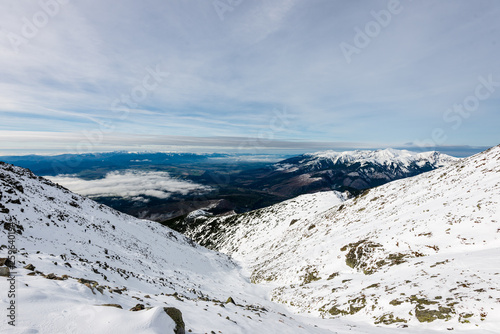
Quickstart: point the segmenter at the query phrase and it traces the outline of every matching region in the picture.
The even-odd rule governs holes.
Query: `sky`
[[[475,151],[499,144],[500,104],[500,2],[495,0],[387,1],[281,0],[184,0],[102,1],[47,0],[33,1],[0,1],[0,155],[103,152],[120,150],[137,151],[227,152],[251,153],[282,152],[307,152],[329,149],[384,148],[389,147],[419,150],[437,147],[446,153]]]

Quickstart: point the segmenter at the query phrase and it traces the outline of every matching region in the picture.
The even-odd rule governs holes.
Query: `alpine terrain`
[[[284,305],[276,304],[270,300],[270,287],[253,284],[242,268],[227,256],[200,246],[184,236],[155,222],[142,220],[123,214],[70,191],[25,169],[0,162],[0,276],[0,306],[5,313],[0,324],[0,333],[232,333],[351,333],[354,326],[358,333],[388,333],[398,329],[378,328],[366,323],[341,319],[325,320],[306,314],[294,314]],[[317,199],[308,207],[319,212],[341,201],[343,196],[333,193]]]
[[[187,237],[157,223],[128,216],[65,189],[22,168],[0,162],[1,276],[0,307],[10,313],[0,324],[0,333],[350,333],[397,333],[403,326],[408,333],[439,331],[452,328],[457,332],[498,333],[500,292],[499,280],[500,234],[499,224],[500,146],[485,152],[434,171],[384,185],[349,200],[347,194],[334,191],[304,195],[274,206],[240,215],[213,217],[194,214],[185,223],[188,236],[213,250],[200,246]]]
[[[244,265],[251,274],[252,282],[266,285],[272,289],[271,298],[297,312],[305,312],[324,318],[344,318],[372,323],[410,327],[449,329],[468,329],[479,328],[484,332],[497,332],[500,319],[500,146],[442,168],[410,178],[393,182],[364,192],[358,196],[340,203],[343,195],[334,191],[302,196],[274,206],[244,214],[225,217],[198,217],[183,226],[188,236],[203,245],[227,254]],[[329,207],[321,203],[333,203],[332,197],[337,199],[337,204]]]

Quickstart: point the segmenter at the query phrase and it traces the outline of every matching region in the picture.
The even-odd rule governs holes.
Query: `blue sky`
[[[423,146],[446,146],[449,150],[499,145],[500,102],[500,3],[494,0],[484,1],[402,1],[264,0],[173,0],[117,1],[20,0],[0,2],[0,155],[128,150],[172,151],[293,152],[329,149],[402,147],[419,150]]]

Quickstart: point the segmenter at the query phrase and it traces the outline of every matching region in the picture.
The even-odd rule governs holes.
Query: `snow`
[[[442,167],[458,161],[459,159],[435,151],[418,153],[406,150],[389,149],[380,150],[361,150],[338,152],[330,150],[302,155],[303,159],[298,163],[304,166],[319,167],[324,162],[330,162],[334,164],[341,164],[350,165],[356,163],[360,163],[362,167],[367,164],[375,164],[385,166],[397,165],[407,169],[413,163],[420,167],[424,166],[428,163],[435,167]],[[289,172],[297,170],[296,164],[284,163],[275,164],[275,170]]]
[[[193,219],[202,216],[208,216],[212,215],[212,214],[202,209],[198,209],[198,210],[193,211],[187,215],[186,219]]]
[[[309,154],[305,156],[330,159],[335,161],[348,162],[356,161],[367,162],[374,162],[382,165],[386,165],[392,163],[402,163],[407,165],[413,161],[429,161],[433,163],[438,163],[438,166],[443,166],[446,161],[454,161],[458,159],[435,151],[419,153],[406,150],[398,150],[389,148],[389,149],[371,151],[369,150],[343,151],[345,152],[326,151]]]
[[[434,171],[381,186],[352,199],[336,191],[305,195],[274,206],[245,214],[218,218],[196,217],[207,221],[189,234],[199,242],[217,241],[213,246],[227,255],[203,248],[184,236],[154,222],[133,218],[75,194],[21,168],[0,163],[0,245],[7,243],[6,223],[15,223],[23,227],[22,234],[16,234],[16,283],[17,327],[9,326],[4,314],[0,323],[0,333],[172,333],[175,325],[162,307],[175,307],[182,312],[186,328],[195,333],[385,333],[400,332],[403,325],[407,333],[431,333],[453,328],[455,333],[499,333],[500,323],[500,216],[500,146],[488,151]],[[414,314],[423,310],[441,312],[440,306],[454,308],[448,320],[438,319],[429,323],[418,322]],[[364,240],[366,249],[353,268],[346,265],[346,258],[354,244]],[[11,300],[7,295],[8,281],[2,278],[0,282],[0,308],[5,311]],[[373,323],[389,313],[406,321],[386,325]],[[335,309],[345,311],[357,306],[362,308],[342,317],[327,312]],[[379,263],[399,254],[403,262],[397,264]],[[128,310],[139,303],[150,309],[134,312]],[[34,264],[36,275],[28,276],[31,271],[21,268],[27,264]],[[61,280],[47,279],[49,273],[53,273]],[[106,306],[101,304],[120,304],[123,309]],[[224,303],[231,296],[237,304]],[[81,278],[97,283],[85,285]],[[373,270],[370,275],[362,271]]]
[[[377,323],[391,317],[396,321],[390,327],[405,325],[412,329],[441,330],[449,328],[497,332],[500,324],[500,146],[486,152],[419,176],[389,183],[371,190],[327,209],[318,204],[322,197],[331,197],[334,193],[315,194],[315,197],[300,197],[290,202],[231,218],[231,224],[223,223],[230,218],[212,218],[187,234],[197,241],[207,244],[239,261],[251,275],[253,281],[270,287],[273,300],[287,305],[290,310],[328,318],[343,315],[354,321]],[[427,324],[419,321],[434,310],[444,319],[437,319]],[[297,207],[310,208],[301,212],[288,208],[291,202]],[[214,234],[206,229],[210,226],[218,226]],[[348,266],[348,254],[357,261]],[[291,223],[291,212],[297,212]]]
[[[163,311],[163,307],[175,307],[182,312],[186,328],[193,333],[253,333],[265,331],[271,333],[346,333],[355,325],[341,321],[327,321],[305,315],[296,315],[269,300],[269,287],[251,284],[243,269],[227,256],[201,247],[182,235],[157,223],[133,218],[75,194],[45,179],[37,177],[24,169],[0,163],[1,241],[6,244],[7,236],[6,224],[13,223],[23,228],[22,234],[16,234],[15,244],[19,250],[16,256],[16,299],[8,298],[9,283],[4,277],[0,281],[0,308],[5,312],[0,323],[0,333],[172,333],[173,322]],[[6,308],[13,299],[17,304],[16,327],[9,326]],[[359,333],[386,333],[361,323]],[[134,312],[128,310],[139,303],[150,309]],[[27,263],[35,266],[35,276],[28,276],[33,272],[23,268]],[[119,304],[123,309],[106,306],[102,304]],[[224,303],[231,296],[237,304]],[[49,279],[52,272],[57,279]],[[2,246],[2,255],[7,251]]]

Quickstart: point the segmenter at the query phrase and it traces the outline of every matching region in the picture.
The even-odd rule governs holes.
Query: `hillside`
[[[410,178],[392,182],[365,192],[358,196],[324,210],[316,210],[315,203],[331,193],[322,193],[312,197],[304,197],[246,214],[214,218],[199,218],[186,233],[196,241],[227,254],[242,263],[251,274],[252,281],[272,287],[272,300],[288,305],[290,309],[327,318],[343,318],[380,324],[439,329],[454,328],[468,329],[479,328],[483,332],[498,332],[500,308],[500,145],[475,156],[458,161],[451,165]],[[288,207],[295,206],[312,209],[295,215]]]
[[[268,290],[252,284],[242,273],[240,267],[226,256],[203,248],[182,235],[156,223],[133,218],[73,193],[24,169],[0,163],[0,218],[1,258],[7,258],[9,245],[19,249],[12,259],[14,263],[7,263],[15,275],[15,296],[9,296],[10,282],[2,276],[0,282],[0,306],[3,311],[0,326],[0,333],[172,333],[176,323],[163,311],[163,307],[172,307],[181,310],[186,329],[196,333],[253,333],[266,328],[275,333],[332,333],[326,327],[331,326],[347,331],[346,324],[323,324],[319,327],[314,326],[319,320],[295,316],[267,299]],[[15,327],[9,325],[5,310],[13,301],[17,309]],[[130,308],[141,309],[140,303],[146,309],[131,313]],[[7,268],[2,261],[0,269],[4,275]],[[235,302],[226,302],[230,296]]]

